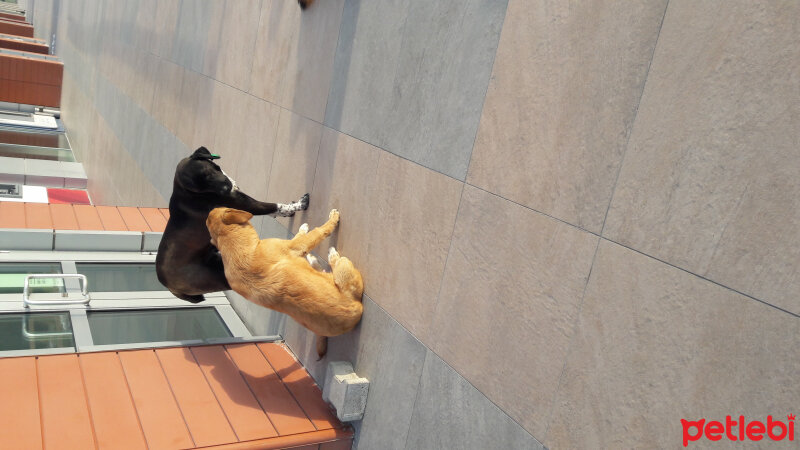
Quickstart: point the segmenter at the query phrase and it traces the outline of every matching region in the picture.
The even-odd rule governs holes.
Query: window
[[[94,344],[99,345],[192,340],[231,337],[230,333],[217,313],[214,308],[191,308],[183,309],[139,310],[117,311],[88,311],[87,316]]]
[[[61,263],[18,263],[0,262],[0,294],[22,294],[26,275],[33,274],[58,274],[62,273]],[[63,293],[65,288],[62,279],[31,279],[30,284],[32,293]]]
[[[155,255],[134,253],[92,252],[0,252],[0,357],[49,353],[80,352],[129,348],[148,348],[179,345],[195,345],[213,342],[240,342],[244,340],[275,340],[277,336],[253,337],[232,307],[223,292],[207,294],[205,302],[195,305],[176,298],[158,282],[154,266]],[[33,274],[81,274],[87,277],[90,301],[88,305],[80,304],[82,283],[74,278],[29,278],[30,299],[46,303],[24,307],[21,299],[26,276]]]
[[[89,286],[90,292],[113,292],[136,291],[164,291],[165,287],[158,281],[154,264],[128,263],[83,263],[77,262],[76,267],[78,273],[86,275],[91,281]]]
[[[55,161],[74,162],[75,158],[71,150],[67,149],[53,148],[30,146],[6,144],[0,143],[0,156],[5,157],[46,160]]]
[[[0,351],[32,349],[67,348],[74,348],[74,342],[69,314],[64,312],[56,313],[22,313],[0,314]]]
[[[0,156],[7,157],[72,162],[76,161],[67,137],[63,132],[46,130],[38,130],[27,128],[12,128],[2,125],[3,114],[0,112]],[[29,118],[30,114],[13,113],[11,117],[16,119]]]

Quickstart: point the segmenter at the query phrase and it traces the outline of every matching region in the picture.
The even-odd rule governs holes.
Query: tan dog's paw
[[[335,266],[338,261],[340,256],[338,252],[335,248],[336,247],[331,247],[329,248],[328,257],[328,261],[331,268],[335,267]]]
[[[309,230],[309,226],[308,223],[304,223],[299,227],[298,234],[307,234]]]
[[[333,221],[338,224],[338,223],[340,219],[340,214],[338,210],[336,209],[332,209],[329,215],[329,220]]]

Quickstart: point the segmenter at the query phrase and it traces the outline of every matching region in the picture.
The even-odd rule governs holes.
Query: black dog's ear
[[[213,154],[205,147],[201,146],[192,154],[190,158],[194,160],[210,160],[219,159],[220,157],[219,155]]]

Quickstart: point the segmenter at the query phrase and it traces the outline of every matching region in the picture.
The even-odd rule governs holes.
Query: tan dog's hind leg
[[[339,223],[339,211],[335,209],[330,212],[329,219],[326,223],[304,234],[299,233],[289,242],[289,249],[299,252],[301,256],[304,256],[331,234]]]
[[[305,255],[306,259],[311,266],[316,270],[322,272],[325,270],[320,263],[317,257],[310,253]],[[301,236],[307,234],[309,230],[309,226],[307,223],[303,223],[299,228],[298,232],[295,237]]]
[[[318,271],[323,272],[324,272],[324,269],[320,263],[317,257],[310,253],[306,254],[306,260],[310,263],[311,267]]]
[[[350,258],[340,256],[333,246],[329,250],[328,260],[331,267],[335,285],[336,285],[339,291],[356,301],[360,301],[363,293],[363,280],[360,273],[349,259]]]

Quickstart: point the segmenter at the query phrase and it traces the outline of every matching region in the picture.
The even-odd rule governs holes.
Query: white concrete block
[[[0,250],[39,250],[52,251],[54,236],[53,230],[27,229],[0,229]]]
[[[164,233],[158,232],[143,232],[143,236],[142,251],[149,252],[153,252],[157,251],[161,240]]]
[[[25,172],[25,160],[21,158],[9,157],[0,157],[0,171],[4,174],[10,174],[18,176],[24,176]]]
[[[323,399],[329,402],[336,410],[338,419],[344,422],[359,420],[363,418],[368,394],[369,382],[366,378],[359,377],[353,371],[353,367],[349,362],[341,361],[329,362],[323,389]]]
[[[0,173],[0,183],[7,184],[24,184],[25,178],[24,174],[20,174]],[[1,171],[6,169],[0,169]]]
[[[56,230],[54,248],[57,251],[133,251],[140,252],[142,247],[142,232],[120,231],[66,230]]]

